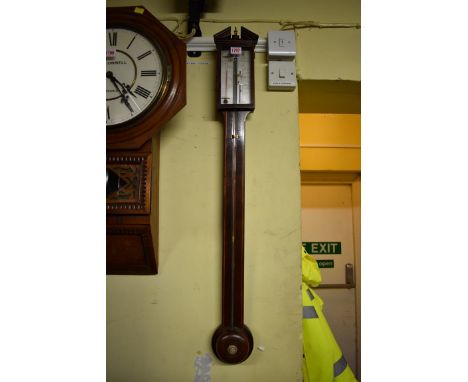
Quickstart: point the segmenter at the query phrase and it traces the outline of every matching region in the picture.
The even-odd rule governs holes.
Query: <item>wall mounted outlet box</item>
[[[294,31],[268,31],[268,60],[282,60],[291,61],[295,59],[296,53],[295,35]]]
[[[296,75],[295,62],[291,61],[269,61],[268,66],[268,90],[292,91],[296,88],[297,84]]]

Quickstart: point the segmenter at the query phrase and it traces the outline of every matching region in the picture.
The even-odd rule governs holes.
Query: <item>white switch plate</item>
[[[294,31],[268,31],[268,60],[285,60],[290,61],[295,59],[296,53],[295,35]]]
[[[291,91],[295,89],[297,85],[296,74],[295,62],[291,61],[269,61],[268,66],[268,90],[276,90]]]

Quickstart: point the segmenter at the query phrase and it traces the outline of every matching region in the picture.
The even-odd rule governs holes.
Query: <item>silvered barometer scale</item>
[[[245,123],[247,115],[254,110],[254,49],[259,36],[242,26],[240,37],[236,32],[231,37],[231,28],[229,27],[213,36],[217,49],[217,108],[223,115],[225,132],[224,137],[223,218],[222,304],[222,321],[212,337],[212,347],[215,354],[221,361],[234,364],[242,362],[248,358],[253,348],[253,337],[249,329],[244,323],[244,229],[245,137]]]

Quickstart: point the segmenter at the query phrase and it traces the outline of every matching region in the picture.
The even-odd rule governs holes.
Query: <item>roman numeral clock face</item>
[[[106,124],[107,128],[117,127],[142,115],[152,107],[160,98],[165,89],[168,79],[168,68],[160,51],[153,43],[140,33],[125,28],[112,28],[106,30]]]

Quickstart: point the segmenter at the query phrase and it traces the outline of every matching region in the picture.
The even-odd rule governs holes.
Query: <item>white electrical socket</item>
[[[268,60],[282,60],[291,61],[295,59],[296,53],[295,35],[294,31],[268,31],[268,43],[267,41],[268,48]]]
[[[291,91],[295,89],[297,85],[296,74],[295,62],[291,61],[268,61],[268,90],[274,90]]]

